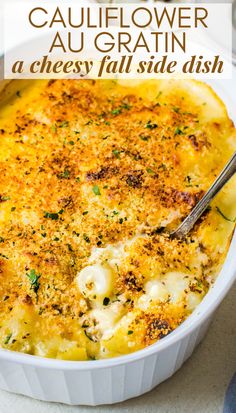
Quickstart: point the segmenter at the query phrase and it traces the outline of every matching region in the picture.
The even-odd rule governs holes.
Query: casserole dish
[[[27,395],[42,400],[63,402],[69,404],[83,404],[87,405],[110,404],[140,395],[150,390],[178,370],[204,336],[215,310],[225,295],[235,279],[235,271],[236,267],[234,261],[236,242],[236,236],[234,236],[223,268],[214,285],[205,298],[190,317],[169,336],[157,343],[143,350],[122,357],[105,360],[78,362],[51,360],[38,357],[0,350],[0,387],[6,390]],[[234,87],[233,82],[224,82],[223,95],[221,90],[216,90],[226,103],[232,117],[233,106],[230,101],[230,92]],[[220,88],[220,81],[216,85]]]

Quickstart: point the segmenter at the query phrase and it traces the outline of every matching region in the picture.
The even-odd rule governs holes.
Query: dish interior
[[[0,113],[0,272],[0,347],[39,356],[69,360],[92,360],[118,356],[139,350],[167,336],[187,318],[202,300],[217,277],[227,252],[235,223],[236,209],[235,178],[231,180],[216,198],[186,239],[182,241],[170,239],[169,232],[177,227],[207,190],[236,148],[236,136],[234,127],[222,102],[206,84],[193,81],[126,81],[59,80],[55,81],[13,81],[2,91]]]

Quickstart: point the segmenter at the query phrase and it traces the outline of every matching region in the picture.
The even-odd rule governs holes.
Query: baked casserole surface
[[[55,81],[13,81],[2,91],[0,117],[0,347],[40,356],[72,360],[85,360],[112,357],[139,350],[165,337],[184,321],[201,301],[214,281],[225,258],[235,224],[236,204],[235,178],[230,181],[207,210],[186,239],[182,241],[169,239],[168,232],[176,228],[207,190],[236,148],[236,133],[223,104],[207,85],[191,80],[130,82],[101,80],[59,80]]]

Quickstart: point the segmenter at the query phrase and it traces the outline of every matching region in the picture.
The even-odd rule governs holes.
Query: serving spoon
[[[222,188],[231,178],[235,174],[236,170],[236,152],[235,152],[220,174],[206,193],[202,198],[196,205],[189,214],[179,226],[176,230],[170,233],[170,237],[173,238],[183,239],[189,232],[193,227],[198,219],[199,219],[210,203],[217,194]]]

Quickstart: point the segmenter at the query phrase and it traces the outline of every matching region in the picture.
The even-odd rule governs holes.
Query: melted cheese
[[[81,293],[87,298],[93,300],[91,299],[97,300],[105,298],[107,296],[109,296],[112,291],[113,284],[112,279],[113,277],[111,268],[107,266],[103,266],[99,264],[94,265],[86,266],[80,272],[77,278],[77,282]]]

